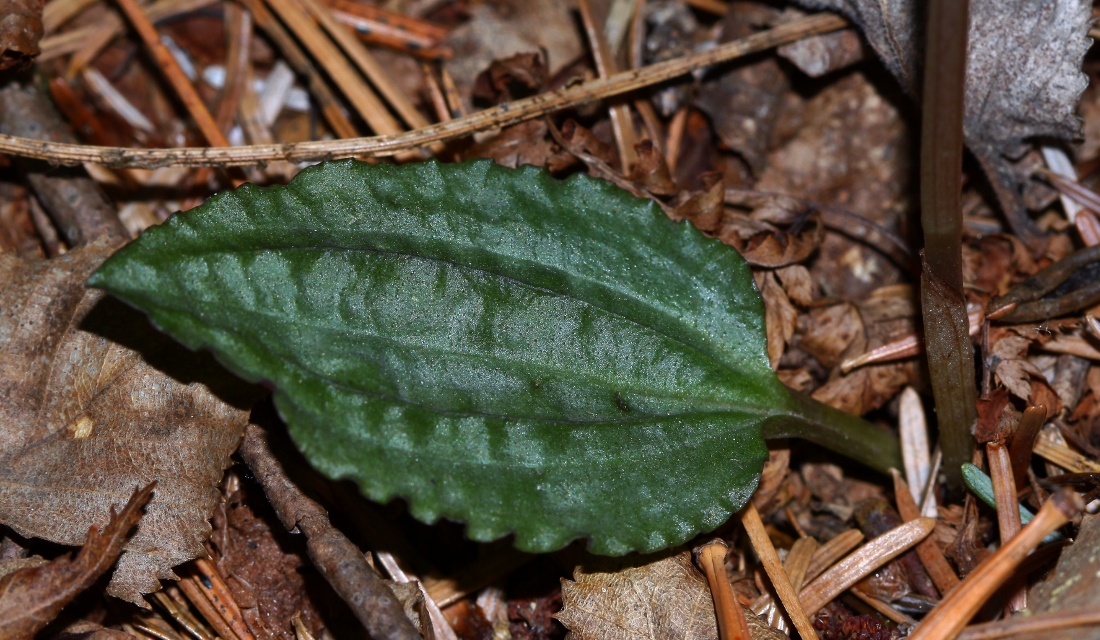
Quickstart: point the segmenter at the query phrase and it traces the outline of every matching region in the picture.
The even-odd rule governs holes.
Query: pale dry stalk
[[[267,5],[298,38],[330,76],[359,114],[378,135],[396,135],[403,130],[378,97],[362,80],[338,49],[306,11],[294,0],[266,0]]]

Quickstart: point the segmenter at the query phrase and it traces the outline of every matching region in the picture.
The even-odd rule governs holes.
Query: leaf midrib
[[[236,255],[247,253],[258,254],[268,252],[286,251],[290,252],[309,251],[317,252],[340,251],[352,253],[361,252],[415,259],[447,265],[457,268],[486,274],[512,282],[521,287],[577,301],[613,316],[645,328],[712,362],[735,375],[754,376],[755,372],[743,371],[735,369],[696,346],[688,343],[660,328],[624,315],[602,305],[551,289],[534,285],[504,274],[437,257],[368,248],[347,247],[342,245],[291,245],[277,246],[254,248],[200,249],[196,251],[191,251],[185,248],[174,248],[176,256],[187,255],[199,257],[209,254]],[[608,293],[616,293],[600,281],[555,269],[552,272],[568,279],[579,279]],[[678,318],[668,316],[662,309],[650,307],[659,312],[662,317],[672,325],[682,321]],[[521,261],[528,266],[545,269],[545,266],[526,260]],[[630,296],[623,296],[635,303],[644,305],[646,301]],[[471,247],[480,251],[479,247]]]

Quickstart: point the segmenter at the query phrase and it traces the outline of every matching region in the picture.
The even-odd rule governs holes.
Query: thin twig
[[[39,159],[62,164],[92,162],[114,167],[153,168],[170,165],[205,166],[240,166],[280,160],[295,162],[319,161],[358,156],[384,156],[425,146],[433,142],[453,140],[482,130],[514,124],[560,110],[667,81],[695,70],[739,58],[806,37],[834,31],[848,26],[848,22],[833,14],[822,13],[787,23],[719,46],[707,51],[689,55],[550,92],[502,105],[465,117],[400,134],[338,140],[220,148],[143,149],[62,144],[0,134],[0,153]],[[262,26],[259,14],[250,0],[244,1]]]
[[[282,464],[271,451],[266,432],[251,423],[246,429],[239,453],[262,486],[269,501],[283,525],[289,530],[297,528],[305,534],[308,554],[313,563],[333,588],[350,607],[372,638],[380,640],[420,640],[420,635],[406,617],[400,604],[392,592],[367,562],[360,550],[342,533],[333,527],[324,509],[317,503],[303,494],[287,475]]]

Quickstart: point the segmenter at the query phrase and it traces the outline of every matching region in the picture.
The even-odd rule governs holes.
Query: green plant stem
[[[932,0],[930,4],[926,47],[921,152],[921,221],[925,238],[925,263],[922,278],[922,305],[928,361],[948,485],[954,491],[962,490],[961,464],[969,460],[974,443],[969,430],[976,417],[977,394],[974,379],[973,348],[967,332],[965,300],[962,294],[961,237],[962,232],[961,183],[968,16],[968,0]]]
[[[877,427],[862,419],[819,402],[800,392],[790,390],[793,407],[791,413],[769,419],[763,424],[763,434],[766,439],[797,438],[809,441],[850,458],[882,473],[888,473],[891,468],[902,469],[903,465],[899,440],[896,435]]]

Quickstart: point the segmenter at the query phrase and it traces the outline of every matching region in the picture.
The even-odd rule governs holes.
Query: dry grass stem
[[[52,0],[44,6],[42,18],[44,34],[48,34],[55,31],[66,22],[96,2],[96,0]]]
[[[916,551],[923,565],[940,593],[945,594],[959,582],[958,577],[940,549],[932,539],[926,539],[917,544]],[[921,511],[913,497],[911,491],[896,469],[893,474],[895,493],[895,499],[899,514],[904,521],[912,521],[921,516]]]
[[[685,4],[697,9],[718,15],[724,15],[728,9],[729,5],[719,0],[685,0]]]
[[[820,546],[816,539],[809,537],[800,537],[792,546],[783,564],[784,570],[787,574],[793,589],[797,591],[804,585],[807,573],[813,558]]]
[[[751,543],[761,562],[778,596],[794,627],[805,640],[818,637],[799,597],[798,593],[793,587],[756,509],[751,500],[742,512],[741,520]]]
[[[467,114],[456,85],[451,75],[445,66],[440,66],[440,78],[448,106],[451,112],[451,119],[460,118],[465,118]]]
[[[1048,535],[1066,523],[1084,507],[1080,496],[1068,489],[1063,489],[1046,501],[1034,519],[1009,541],[988,557],[932,610],[910,636],[910,640],[953,640],[992,594],[998,589],[1035,547]]]
[[[212,603],[205,597],[200,588],[190,577],[184,577],[177,584],[191,603],[213,629],[220,640],[238,640],[237,636],[222,617]]]
[[[561,89],[506,104],[471,115],[402,134],[328,141],[314,141],[292,144],[258,145],[219,149],[207,148],[141,149],[56,143],[0,134],[0,153],[39,159],[61,164],[91,162],[114,167],[153,168],[170,165],[207,166],[240,166],[280,160],[295,162],[315,161],[358,156],[383,156],[418,148],[434,142],[456,139],[486,129],[514,124],[563,109],[660,83],[698,69],[738,58],[810,36],[833,31],[848,26],[847,21],[833,14],[822,13],[780,25],[708,50]],[[243,0],[263,29],[264,24],[254,6],[255,0]],[[290,0],[273,0],[284,3]]]
[[[357,132],[343,111],[335,95],[320,73],[292,37],[266,7],[261,0],[240,0],[252,15],[256,23],[267,35],[279,50],[286,61],[300,76],[307,79],[310,94],[317,101],[319,109],[333,131],[337,138],[355,138]],[[275,146],[273,142],[266,146]]]
[[[224,19],[227,36],[226,71],[225,82],[219,98],[215,118],[218,128],[227,135],[233,126],[234,118],[237,113],[246,73],[249,63],[249,55],[253,28],[252,15],[235,3],[227,3],[224,9]]]
[[[206,107],[198,93],[186,76],[176,59],[162,42],[158,33],[149,18],[135,0],[115,0],[155,59],[159,68],[197,125],[209,145],[216,147],[230,147],[229,142]],[[240,186],[244,181],[237,177],[230,177],[234,187]],[[199,182],[205,181],[197,178]]]
[[[161,591],[149,595],[157,605],[158,605],[178,624],[196,640],[217,640],[204,625],[192,616],[185,606],[178,603],[165,592]]]
[[[401,567],[393,553],[379,550],[372,555],[383,567],[393,580],[400,583],[416,583],[424,598],[424,604],[432,624],[436,640],[458,640],[450,624],[442,613],[440,606],[430,595],[417,575],[410,573]]]
[[[736,600],[725,569],[725,557],[728,551],[726,544],[720,540],[714,540],[703,546],[699,551],[699,562],[702,566],[712,593],[717,619],[720,640],[750,640],[748,624],[741,606]]]
[[[861,579],[923,540],[934,528],[936,520],[922,517],[895,528],[873,539],[829,569],[801,591],[799,596],[803,607],[808,615],[813,615],[828,603]]]
[[[437,80],[430,64],[425,62],[421,64],[421,70],[436,117],[439,122],[446,122],[453,119],[448,106],[446,98],[438,80]]]
[[[872,364],[878,364],[895,361],[915,356],[924,352],[924,342],[922,337],[916,334],[912,334],[895,340],[858,356],[848,359],[841,363],[840,367],[841,373],[847,373],[856,368]],[[981,329],[984,319],[984,314],[980,309],[968,313],[969,330],[971,337],[976,336]]]
[[[533,556],[509,546],[497,548],[493,554],[452,576],[438,579],[426,578],[422,581],[426,592],[439,607],[444,608],[498,580],[530,561]]]
[[[113,12],[106,15],[101,22],[66,34],[54,36],[59,39],[65,38],[78,45],[66,71],[66,77],[70,79],[92,63],[114,39],[125,32],[124,21]],[[168,18],[195,11],[215,4],[217,0],[165,0],[143,8],[151,22],[155,23]],[[52,56],[62,55],[71,51],[65,51]],[[43,39],[43,45],[48,44],[48,39]],[[43,46],[43,54],[47,54],[47,49]]]
[[[255,640],[245,623],[239,606],[213,563],[203,557],[195,560],[193,566],[197,573],[191,577],[206,598],[217,610],[221,616],[240,640]]]
[[[899,611],[887,603],[866,592],[858,585],[854,585],[850,590],[851,594],[888,619],[900,625],[906,624],[912,627],[917,625],[916,620]]]

